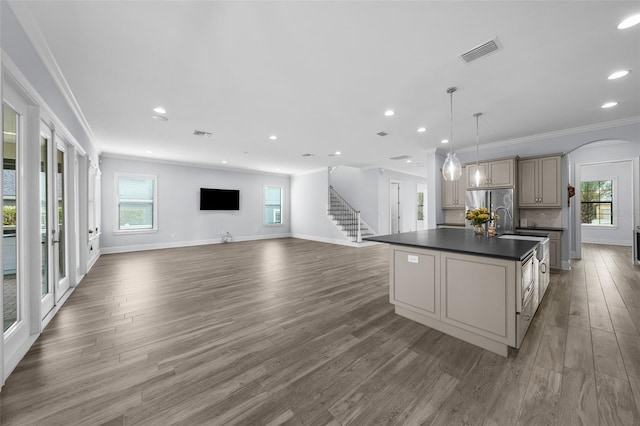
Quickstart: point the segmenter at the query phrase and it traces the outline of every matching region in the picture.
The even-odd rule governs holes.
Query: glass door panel
[[[3,109],[4,126],[3,131],[3,196],[2,200],[3,216],[2,234],[3,242],[3,333],[7,331],[19,322],[22,316],[22,290],[18,280],[18,253],[17,238],[18,234],[17,213],[17,198],[18,194],[16,170],[17,154],[17,142],[19,134],[19,114],[5,103]]]
[[[50,312],[54,305],[54,300],[53,289],[50,270],[50,263],[51,253],[49,212],[51,212],[49,191],[50,191],[49,181],[50,147],[51,131],[47,127],[43,126],[40,138],[40,175],[39,179],[40,193],[40,228],[41,250],[41,317],[43,318]]]
[[[67,275],[66,216],[66,202],[65,151],[58,147],[56,150],[56,198],[57,202],[56,211],[56,225],[54,235],[55,237],[54,242],[58,248],[54,249],[56,256],[56,280],[57,284],[56,301],[61,298],[69,287],[69,281]]]

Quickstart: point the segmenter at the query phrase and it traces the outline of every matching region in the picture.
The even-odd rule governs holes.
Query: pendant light
[[[453,93],[458,89],[455,87],[449,87],[446,92],[450,95],[450,144],[450,152],[448,153],[442,169],[443,178],[447,181],[453,181],[458,180],[462,173],[462,169],[461,164],[455,153],[453,151]]]
[[[470,183],[471,183],[471,186],[480,187],[485,182],[485,178],[479,166],[479,117],[483,114],[479,112],[473,115],[476,119],[476,168]]]

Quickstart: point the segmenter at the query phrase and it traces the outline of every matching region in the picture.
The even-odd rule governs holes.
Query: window
[[[276,186],[264,186],[264,223],[267,225],[277,225],[282,224],[282,187]]]
[[[581,181],[581,223],[584,225],[589,225],[610,226],[614,225],[613,218],[614,218],[613,211],[613,180],[591,180],[591,181]]]
[[[155,176],[146,176],[126,175],[116,174],[117,216],[116,232],[124,232],[153,231],[157,230],[157,213],[156,198],[157,188]]]

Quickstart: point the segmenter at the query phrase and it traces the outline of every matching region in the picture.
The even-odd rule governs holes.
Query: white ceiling
[[[469,148],[475,144],[475,112],[484,112],[480,120],[480,143],[490,143],[640,116],[640,25],[623,31],[615,28],[623,18],[640,12],[639,2],[593,1],[469,2],[330,1],[218,2],[208,1],[28,1],[27,6],[93,132],[97,146],[103,153],[133,156],[242,169],[295,174],[332,165],[381,166],[423,175],[426,150],[445,147],[439,141],[449,136],[449,86],[459,87],[454,96],[454,148]],[[496,37],[502,49],[467,65],[458,55]],[[153,107],[160,105],[167,109],[167,123],[151,119]],[[617,69],[631,69],[630,76],[610,82],[606,77]],[[213,133],[211,139],[193,136],[195,128]],[[402,154],[412,157],[412,164],[388,159]],[[600,106],[611,99],[620,103],[617,107],[602,110]],[[397,111],[394,117],[383,116],[388,107]],[[429,129],[423,134],[415,132],[420,125]],[[390,134],[385,137],[375,135],[382,130]],[[342,156],[328,156],[339,150]]]

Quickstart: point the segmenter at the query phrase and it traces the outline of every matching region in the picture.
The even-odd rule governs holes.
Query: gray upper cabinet
[[[561,183],[562,179],[561,168],[561,155],[543,157],[520,159],[518,163],[518,193],[519,207],[524,208],[540,207],[551,208],[562,208]]]
[[[442,209],[465,209],[465,203],[466,181],[466,174],[463,167],[463,173],[459,179],[455,181],[446,181],[442,177]]]
[[[485,177],[485,181],[477,188],[495,188],[514,187],[515,183],[514,175],[515,165],[515,159],[511,158],[509,159],[505,159],[479,163],[480,170]],[[475,176],[476,164],[470,164],[466,166],[467,182],[467,187],[472,188],[474,187],[473,177]]]

